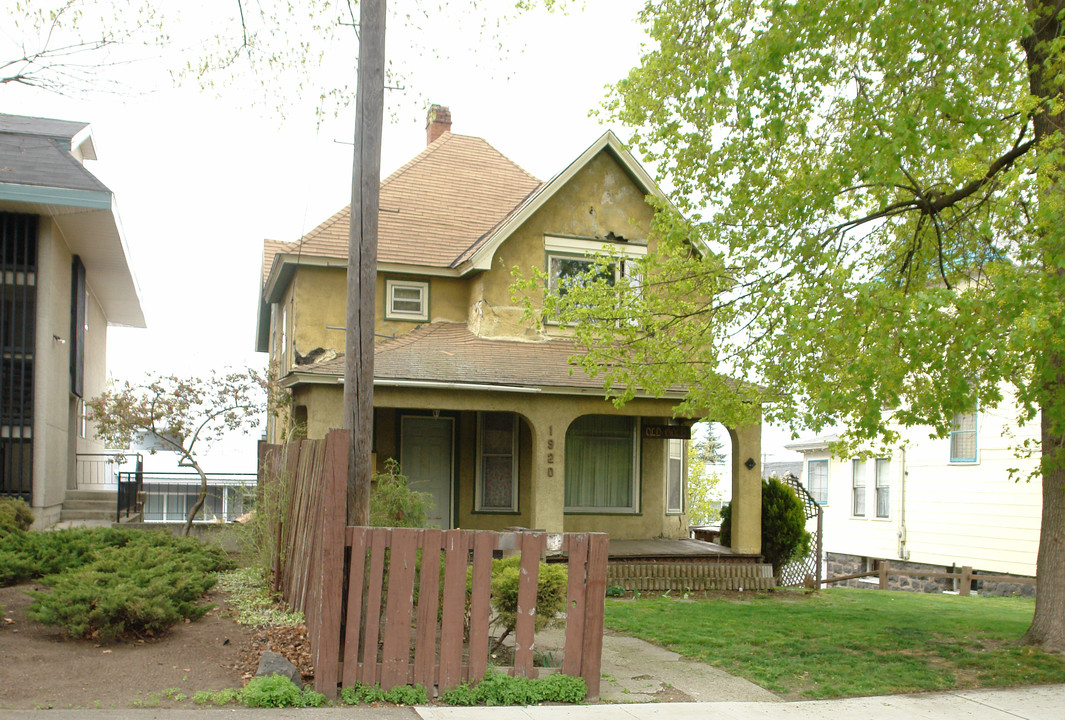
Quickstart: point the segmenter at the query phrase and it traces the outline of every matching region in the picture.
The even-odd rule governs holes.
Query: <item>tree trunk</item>
[[[1065,466],[1062,462],[1062,440],[1061,435],[1052,433],[1051,422],[1044,411],[1041,422],[1043,463],[1042,492],[1043,503],[1040,539],[1037,560],[1037,573],[1038,581],[1035,611],[1032,623],[1022,640],[1023,643],[1037,645],[1050,652],[1065,652]]]
[[[187,455],[186,458],[199,475],[201,480],[200,491],[196,501],[190,509],[184,526],[181,535],[186,538],[189,534],[195,517],[204,506],[207,492],[207,476],[197,462]]]

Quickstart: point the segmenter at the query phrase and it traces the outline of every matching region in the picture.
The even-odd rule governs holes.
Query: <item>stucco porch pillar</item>
[[[731,547],[736,552],[750,554],[761,554],[761,427],[759,423],[729,430],[733,445],[732,464]],[[747,467],[748,460],[753,460],[751,467]]]
[[[570,413],[560,412],[557,406],[553,408],[544,408],[537,412],[524,411],[532,429],[531,488],[531,516],[529,522],[531,527],[557,533],[564,532],[564,505],[565,439],[567,429],[575,416]]]

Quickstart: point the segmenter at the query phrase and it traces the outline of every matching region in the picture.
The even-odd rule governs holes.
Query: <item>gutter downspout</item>
[[[903,560],[908,560],[909,556],[909,552],[906,547],[907,539],[906,516],[906,480],[908,473],[905,460],[906,456],[904,447],[899,449],[901,465],[900,500],[900,527],[898,533],[898,557]]]

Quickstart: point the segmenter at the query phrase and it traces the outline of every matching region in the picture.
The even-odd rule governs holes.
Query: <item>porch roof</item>
[[[407,334],[377,345],[375,349],[375,385],[388,386],[430,387],[444,385],[460,389],[506,390],[520,392],[549,392],[569,394],[602,394],[604,390],[602,378],[592,378],[571,363],[570,358],[584,353],[572,340],[561,338],[535,342],[480,337],[474,334],[462,323],[437,322],[422,326]],[[315,365],[297,366],[284,381],[286,385],[339,382],[343,379],[344,357]],[[686,388],[678,385],[668,389],[660,397],[676,400],[683,398]]]

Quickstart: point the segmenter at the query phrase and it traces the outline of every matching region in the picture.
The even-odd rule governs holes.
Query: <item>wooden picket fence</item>
[[[263,445],[260,449],[260,501],[278,505],[274,567],[275,585],[290,606],[305,612],[318,692],[335,697],[338,684],[379,684],[386,690],[405,684],[419,684],[438,693],[481,678],[487,670],[490,640],[490,587],[492,558],[499,551],[521,554],[513,666],[498,668],[511,674],[532,677],[554,670],[534,666],[535,612],[539,564],[549,538],[542,532],[499,533],[490,531],[345,527],[347,456],[351,433],[332,430],[324,441],[304,440],[283,446]],[[605,533],[574,533],[561,536],[561,547],[568,557],[567,618],[561,672],[586,680],[589,701],[599,697],[608,540]],[[468,571],[472,589],[467,593]]]

